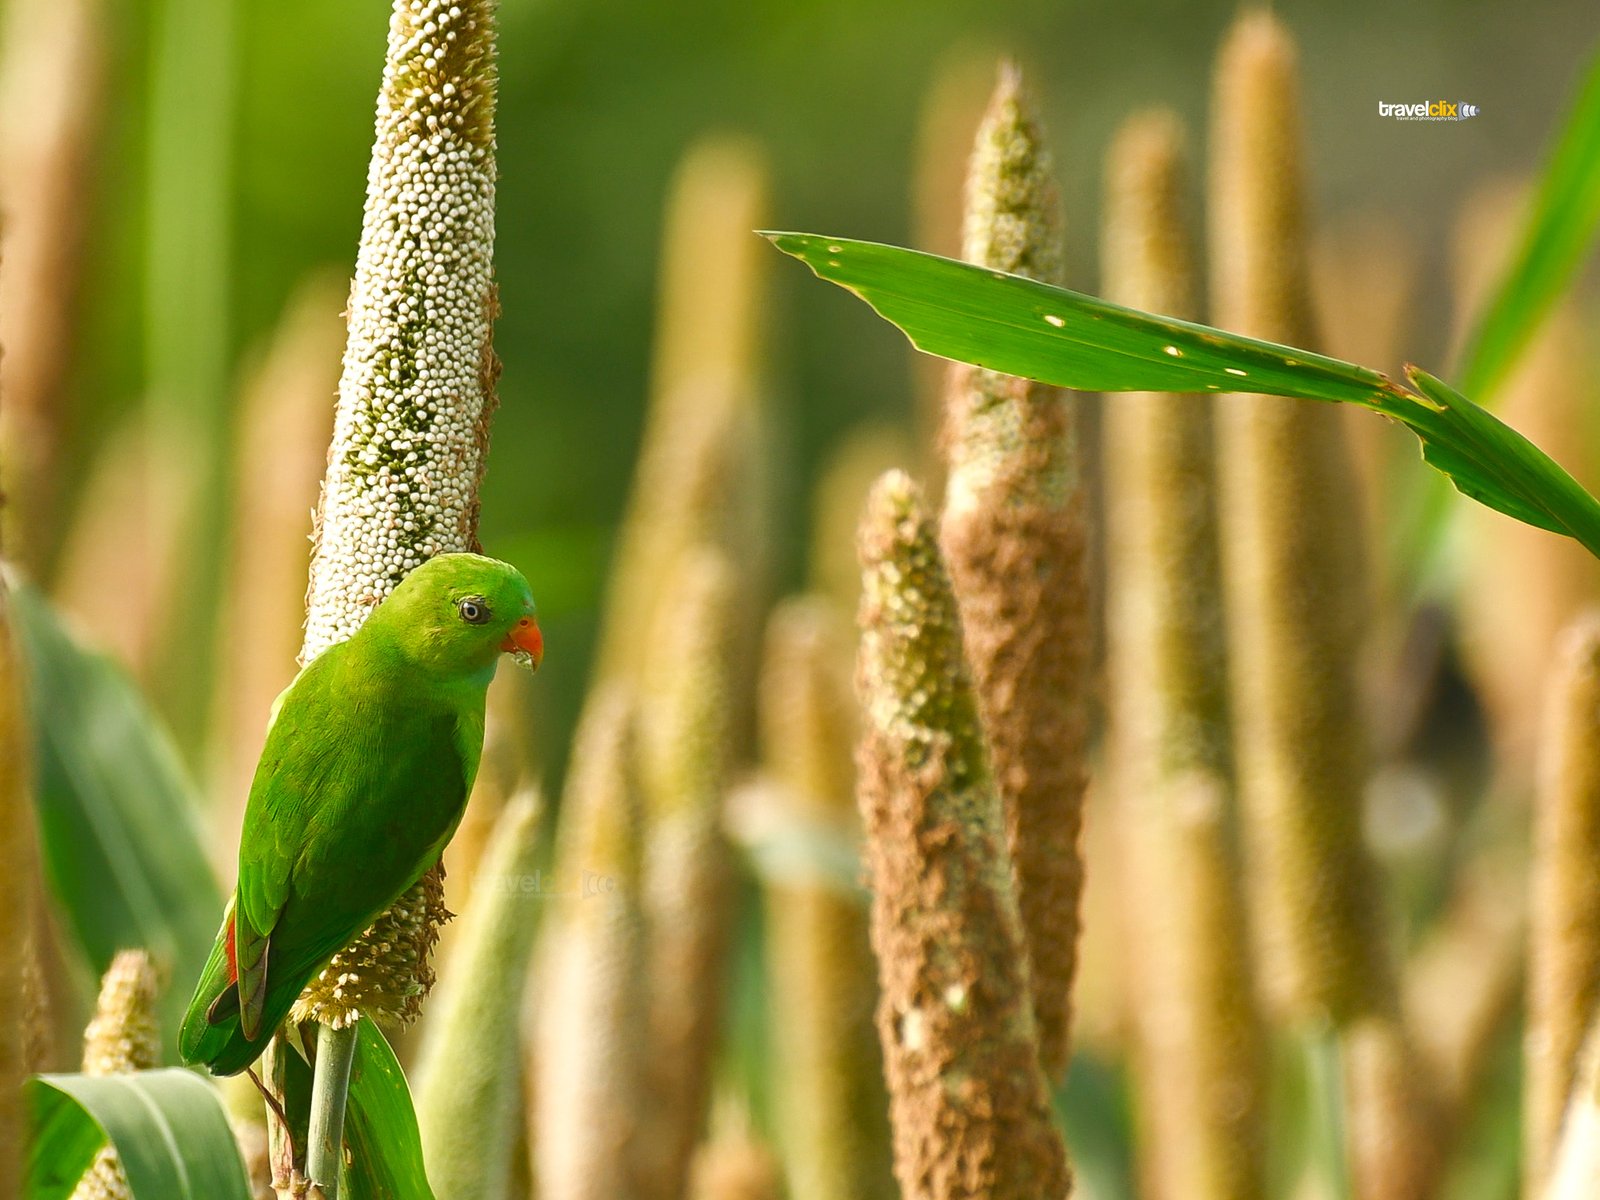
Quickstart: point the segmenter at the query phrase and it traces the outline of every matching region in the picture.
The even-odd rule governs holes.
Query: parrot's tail
[[[216,941],[203,969],[180,1028],[179,1051],[185,1064],[206,1066],[214,1076],[235,1075],[251,1065],[265,1049],[271,1034],[284,1021],[305,980],[286,978],[282,986],[269,989],[261,1016],[260,1035],[255,1041],[246,1036],[241,1024],[234,945],[234,900],[230,899]]]
[[[265,1050],[274,1032],[283,1024],[300,993],[302,986],[286,986],[269,991],[265,1004],[259,1037],[252,1041],[243,1030],[237,1002],[230,1008],[220,1003],[208,1018],[205,1008],[200,1010],[200,1019],[204,1027],[194,1041],[194,1054],[189,1053],[185,1042],[179,1041],[185,1060],[193,1065],[204,1064],[214,1076],[235,1075],[249,1067]],[[186,1033],[196,1009],[192,1006],[183,1028]]]
[[[236,975],[229,951],[233,933],[234,902],[231,898],[225,911],[221,928],[202,972],[180,1028],[179,1051],[185,1063],[196,1064],[209,1061],[211,1054],[220,1044],[218,1037],[220,1026],[212,1025],[209,1018],[213,1009],[229,991],[236,993]]]

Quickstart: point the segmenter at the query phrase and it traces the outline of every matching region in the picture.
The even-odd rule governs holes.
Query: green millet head
[[[945,757],[951,786],[960,789],[988,781],[987,757],[967,666],[963,657],[961,626],[932,523],[926,511],[920,488],[902,471],[888,471],[872,489],[857,539],[863,571],[863,594],[860,612],[862,634],[858,686],[869,722],[899,742],[914,769],[939,754]]]
[[[969,168],[963,235],[963,258],[990,269],[1025,275],[1046,282],[1059,282],[1062,272],[1062,212],[1050,160],[1030,96],[1024,88],[1020,69],[1012,62],[1002,64],[999,79],[979,131]]]
[[[161,1037],[156,1008],[161,986],[151,957],[143,950],[120,950],[103,977],[95,1013],[84,1033],[83,1072],[89,1075],[109,1075],[156,1068],[161,1062]]]
[[[490,341],[497,304],[492,275],[494,228],[494,110],[493,5],[489,0],[396,0],[377,118],[357,267],[348,305],[348,336],[308,597],[305,661],[353,633],[365,616],[411,569],[440,552],[474,549],[481,478],[498,366]]]

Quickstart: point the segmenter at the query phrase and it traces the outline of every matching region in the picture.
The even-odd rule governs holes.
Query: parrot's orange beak
[[[512,629],[500,646],[500,651],[509,653],[524,652],[530,657],[533,668],[537,669],[543,658],[543,643],[542,634],[533,616],[523,616]]]

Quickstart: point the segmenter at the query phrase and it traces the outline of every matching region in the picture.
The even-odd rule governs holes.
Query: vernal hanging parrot
[[[501,654],[510,651],[537,667],[543,646],[528,585],[519,571],[504,563],[469,553],[435,556],[409,574],[348,640],[330,647],[306,667],[277,701],[249,795],[239,850],[237,887],[181,1028],[181,1057],[223,1076],[238,1073],[257,1059],[310,978],[435,864],[462,816],[482,751],[486,693]]]

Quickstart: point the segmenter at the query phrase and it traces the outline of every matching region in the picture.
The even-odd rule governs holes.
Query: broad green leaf
[[[818,276],[852,291],[900,329],[924,352],[1066,387],[1089,391],[1252,392],[1353,403],[1380,409],[1401,391],[1381,373],[1314,353],[1228,333],[1192,322],[1153,315],[1036,281],[898,247],[808,234],[766,234],[778,248],[806,263]]]
[[[1600,56],[1598,52],[1590,63],[1573,106],[1540,179],[1537,196],[1514,257],[1488,300],[1468,342],[1460,372],[1463,390],[1488,397],[1500,383],[1550,307],[1590,253],[1600,221]]]
[[[32,1132],[25,1200],[65,1200],[100,1149],[109,1140],[120,1157],[134,1200],[251,1200],[236,1141],[215,1089],[193,1073],[177,1068],[110,1076],[46,1075],[33,1078],[26,1085]]]
[[[370,1019],[362,1018],[353,1068],[347,1122],[347,1144],[352,1158],[345,1182],[349,1200],[435,1200],[425,1172],[419,1131],[409,1087],[399,1063],[382,1032]]]
[[[1572,536],[1600,556],[1600,505],[1545,454],[1499,420],[1427,374],[1414,369],[1410,377],[1420,396],[1367,368],[1297,349],[1132,309],[1039,282],[901,248],[808,234],[768,234],[779,248],[805,262],[817,275],[852,291],[901,329],[920,350],[1009,374],[1088,391],[1247,392],[1363,405],[1407,425],[1423,443],[1424,457],[1468,496],[1525,522]]]
[[[78,645],[37,590],[13,578],[14,610],[26,661],[28,703],[34,723],[37,813],[42,857],[50,889],[92,968],[103,973],[118,949],[142,946],[170,973],[162,1001],[163,1029],[171,1046],[193,980],[197,978],[214,935],[222,899],[200,842],[194,793],[163,730],[127,677],[109,660]]]
[[[360,1021],[346,1114],[345,1141],[348,1158],[340,1194],[350,1200],[436,1200],[424,1170],[420,1136],[409,1087],[402,1070],[382,1031],[368,1018]],[[292,1126],[304,1129],[312,1080],[311,1069],[298,1048],[286,1048],[286,1090]]]

